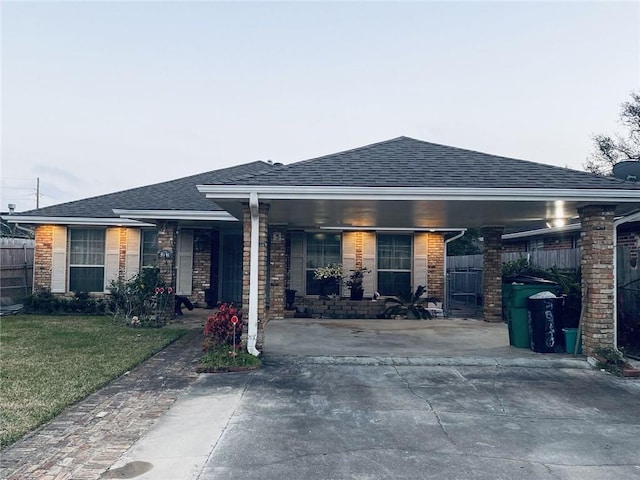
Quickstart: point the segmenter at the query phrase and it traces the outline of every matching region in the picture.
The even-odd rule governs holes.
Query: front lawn
[[[186,333],[184,329],[137,329],[116,325],[108,317],[70,317],[20,315],[0,318],[0,444],[4,447],[52,418],[68,406],[81,399],[146,359]]]

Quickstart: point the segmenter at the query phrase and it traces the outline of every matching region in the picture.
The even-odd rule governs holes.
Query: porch
[[[367,363],[398,363],[422,365],[455,364],[482,365],[512,365],[587,368],[583,356],[566,354],[544,354],[510,346],[506,323],[490,323],[472,316],[473,311],[460,304],[460,309],[455,309],[453,317],[428,320],[406,320],[365,318],[353,319],[309,318],[284,318],[270,320],[265,327],[265,339],[264,356],[267,361],[282,359],[293,364],[304,358],[304,362],[344,362],[355,361]],[[215,310],[196,308],[174,319],[170,325],[202,329],[207,319]]]
[[[264,355],[266,361],[282,361],[290,363],[334,363],[416,365],[463,365],[496,366],[503,365],[566,368],[588,368],[582,355],[537,353],[527,349],[509,346],[507,325],[503,323],[489,323],[479,319],[467,318],[446,318],[429,320],[393,320],[371,319],[347,320],[323,319],[283,319],[271,320],[265,328],[265,342]]]

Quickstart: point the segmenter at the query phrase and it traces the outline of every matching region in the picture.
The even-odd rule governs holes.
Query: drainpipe
[[[444,287],[444,297],[445,297],[443,302],[444,306],[444,310],[446,311],[448,316],[449,310],[448,283],[447,264],[447,244],[450,242],[462,237],[466,233],[466,229],[462,229],[460,233],[444,241],[444,280],[445,278]]]
[[[255,191],[249,194],[249,209],[251,213],[251,254],[249,262],[249,330],[247,338],[247,351],[252,355],[257,356],[261,354],[256,347],[256,342],[258,338],[258,267],[260,243],[260,221],[258,195]]]

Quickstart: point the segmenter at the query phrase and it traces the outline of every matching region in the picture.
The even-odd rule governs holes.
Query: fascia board
[[[143,219],[156,220],[189,220],[226,221],[239,221],[226,211],[198,211],[176,210],[139,210],[113,209],[114,214],[118,215],[122,218]]]
[[[560,200],[582,202],[598,202],[608,204],[635,202],[640,202],[640,190],[582,189],[537,189],[503,188],[451,188],[429,187],[357,187],[335,186],[275,186],[261,185],[257,186],[245,185],[196,185],[199,191],[212,199],[247,199],[252,192],[256,192],[261,200],[280,200],[313,199],[336,200],[443,200],[466,201],[541,201]]]
[[[580,224],[572,224],[561,227],[557,227],[545,228],[507,234],[502,235],[502,240],[508,240],[538,236],[545,235],[549,235],[553,234],[574,232],[580,230],[581,226]]]
[[[616,227],[622,224],[638,221],[640,221],[640,212],[636,212],[636,213],[622,217],[614,221],[614,224]]]
[[[453,228],[433,227],[434,228],[426,227],[407,228],[385,227],[357,227],[335,226],[321,226],[319,230],[353,231],[365,231],[388,232],[425,232],[429,233],[444,232],[466,232],[468,228],[459,228],[451,227]]]
[[[120,218],[81,217],[23,216],[14,214],[9,216],[3,216],[2,219],[10,223],[33,224],[71,225],[85,225],[108,226],[134,226],[138,227],[155,226],[151,224],[130,219]]]

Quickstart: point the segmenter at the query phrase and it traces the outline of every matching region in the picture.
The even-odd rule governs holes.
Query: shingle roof
[[[203,173],[155,184],[46,207],[25,212],[21,212],[19,216],[80,217],[104,218],[118,217],[113,213],[112,209],[149,210],[180,210],[203,211],[223,211],[220,207],[197,190],[196,185],[201,184],[213,184],[231,181],[238,181],[242,183],[242,178],[248,175],[266,172],[274,168],[274,165],[261,161],[257,161],[241,165]]]
[[[405,187],[423,187],[430,186],[460,188],[538,188],[579,189],[640,189],[640,185],[614,178],[598,176],[590,173],[426,142],[406,137],[399,137],[387,141],[291,164],[263,173],[244,178],[240,182],[229,180],[224,184],[299,186]]]

